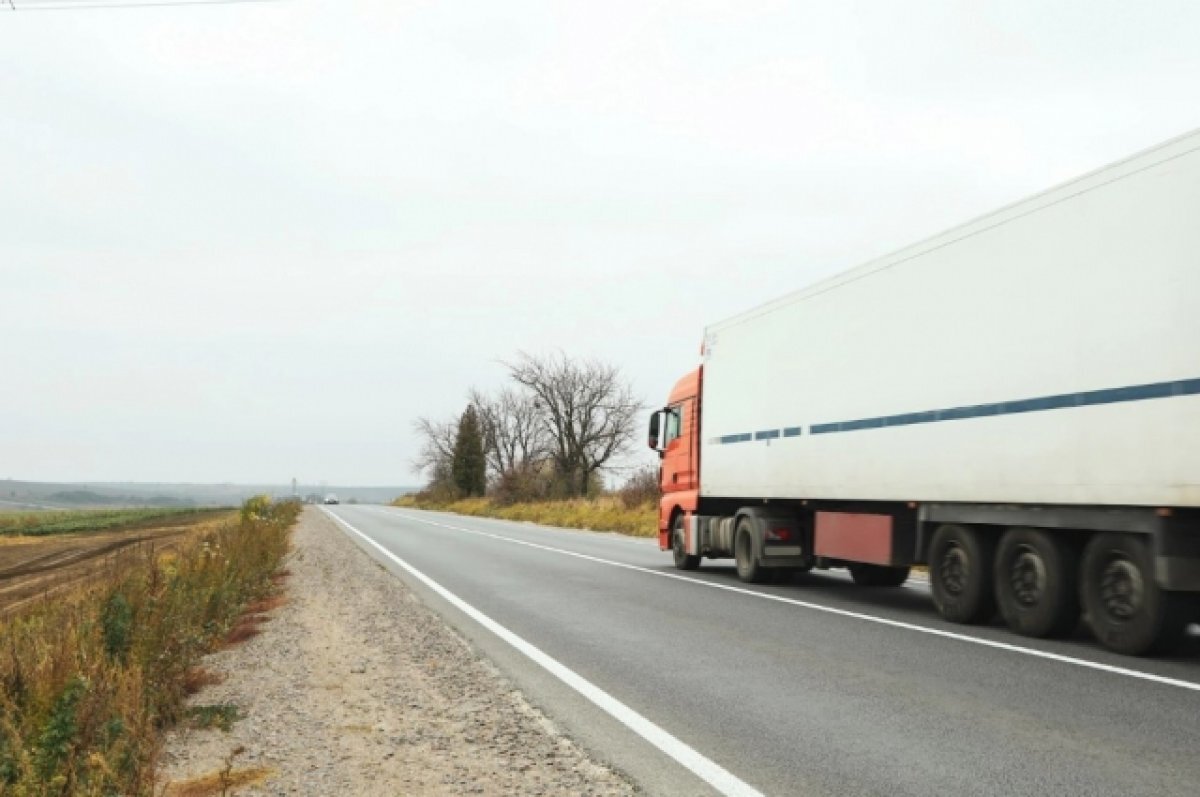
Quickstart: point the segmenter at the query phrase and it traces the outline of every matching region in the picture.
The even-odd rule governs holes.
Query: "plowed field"
[[[31,602],[83,581],[94,574],[116,568],[135,558],[158,555],[179,545],[188,535],[197,534],[231,517],[230,513],[168,520],[159,524],[118,531],[34,537],[0,537],[0,615],[7,614]]]

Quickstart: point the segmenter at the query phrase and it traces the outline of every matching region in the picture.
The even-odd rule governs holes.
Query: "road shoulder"
[[[238,791],[242,794],[574,794],[615,795],[636,793],[627,779],[591,758],[541,714],[496,670],[398,580],[358,548],[324,513],[309,509],[295,531],[295,550],[289,561],[288,603],[273,612],[261,635],[207,658],[204,665],[225,679],[194,697],[193,705],[234,705],[241,719],[228,730],[179,729],[167,738],[159,779],[176,783],[222,771],[232,759],[232,770],[262,768],[267,779]]]

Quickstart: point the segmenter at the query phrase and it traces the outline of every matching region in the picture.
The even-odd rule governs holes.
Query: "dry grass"
[[[0,629],[0,794],[27,797],[151,795],[162,730],[184,717],[184,698],[205,679],[197,662],[242,622],[257,626],[261,614],[243,615],[243,607],[269,597],[275,588],[271,578],[287,550],[288,533],[299,507],[286,505],[254,512],[186,537],[170,557],[151,552],[128,558],[84,586],[13,615]]]
[[[197,694],[206,687],[219,684],[224,681],[224,676],[200,665],[189,669],[184,675],[183,688],[185,695],[190,696]]]
[[[424,502],[409,494],[397,500],[394,505],[453,512],[465,515],[480,516],[537,523],[543,525],[616,532],[633,536],[652,537],[657,534],[657,506],[650,502],[628,508],[620,498],[613,496],[604,496],[596,498],[530,502],[500,505],[486,498],[462,499],[446,503]]]
[[[249,604],[244,611],[245,614],[262,614],[276,609],[281,607],[287,603],[287,597],[282,594],[275,594]]]
[[[270,619],[263,615],[242,615],[225,637],[224,644],[229,646],[244,642],[261,633],[260,625]]]
[[[232,794],[234,789],[264,782],[272,773],[271,769],[260,767],[242,769],[222,770],[168,786],[165,793],[167,797],[210,797],[214,795],[223,795]]]

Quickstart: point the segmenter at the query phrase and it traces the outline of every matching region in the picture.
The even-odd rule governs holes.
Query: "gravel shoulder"
[[[225,679],[194,696],[193,705],[236,705],[240,719],[228,730],[182,728],[169,733],[160,764],[160,782],[179,795],[183,784],[223,771],[264,770],[264,779],[229,791],[244,795],[526,794],[625,795],[639,791],[624,776],[595,760],[563,734],[494,668],[401,582],[359,548],[325,514],[310,508],[304,512],[294,534],[285,605],[271,612],[259,636],[208,657],[203,665]]]

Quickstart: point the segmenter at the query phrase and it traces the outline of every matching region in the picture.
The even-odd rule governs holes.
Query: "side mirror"
[[[648,446],[652,449],[658,450],[658,444],[661,426],[662,413],[661,411],[653,413],[650,417]]]

